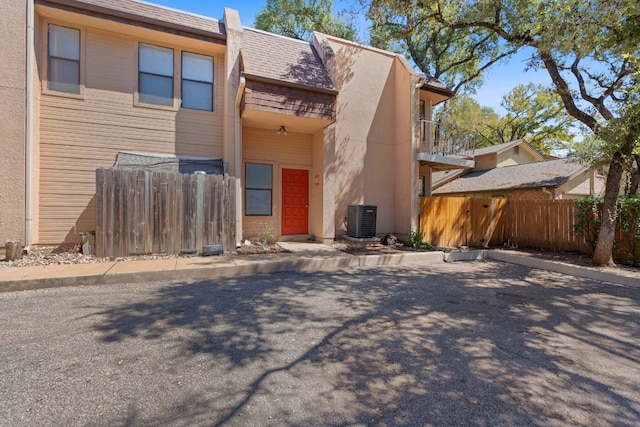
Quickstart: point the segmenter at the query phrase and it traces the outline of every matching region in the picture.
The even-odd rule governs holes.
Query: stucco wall
[[[399,220],[400,216],[410,217],[410,199],[412,167],[411,162],[411,129],[410,100],[411,92],[406,75],[406,69],[398,66],[397,56],[381,51],[367,48],[333,38],[327,38],[334,54],[328,67],[338,91],[336,123],[330,126],[332,134],[327,140],[334,145],[334,163],[330,166],[332,183],[335,194],[335,219],[336,235],[346,233],[345,221],[348,205],[357,204],[377,205],[377,235],[405,231],[396,228],[403,227],[408,220]],[[398,93],[407,90],[406,96]]]
[[[417,149],[414,145],[413,132],[418,119],[417,107],[419,102],[419,91],[413,88],[414,82],[403,61],[396,59],[394,63],[395,71],[395,104],[394,108],[395,116],[394,120],[395,128],[395,182],[393,208],[393,227],[388,231],[401,235],[403,239],[413,228],[417,228],[418,224],[411,224],[412,215],[416,220],[420,209],[417,204],[419,163],[416,159]]]
[[[329,190],[331,183],[328,179],[328,170],[331,166],[331,150],[327,148],[332,145],[329,139],[328,132],[324,130],[320,130],[313,134],[312,144],[313,162],[310,179],[311,190],[310,213],[310,233],[314,235],[318,241],[326,243],[334,240],[335,224],[334,208],[335,202],[333,196],[333,192]]]
[[[0,4],[0,34],[2,57],[0,64],[0,98],[2,102],[2,113],[0,117],[0,169],[3,183],[0,187],[0,247],[4,247],[6,240],[20,239],[24,244],[25,210],[25,150],[26,44],[26,2],[22,0],[3,0]]]

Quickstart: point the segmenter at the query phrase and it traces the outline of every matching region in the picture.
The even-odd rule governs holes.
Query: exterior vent
[[[376,226],[377,206],[373,205],[348,205],[347,228],[347,234],[352,237],[359,238],[366,238],[375,237],[376,231]]]

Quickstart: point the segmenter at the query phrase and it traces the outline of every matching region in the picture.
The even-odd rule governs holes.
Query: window
[[[141,43],[139,46],[139,74],[138,89],[140,102],[169,106],[173,106],[173,78],[174,74],[173,51],[172,49]]]
[[[250,216],[268,216],[272,215],[272,165],[267,164],[247,163],[245,165],[245,215]]]
[[[514,154],[515,155],[519,155],[519,150],[520,152],[519,148],[520,148],[519,146],[515,146],[513,150]]]
[[[421,175],[419,177],[419,195],[420,197],[424,197],[425,195],[425,176]]]
[[[51,24],[48,27],[48,62],[47,66],[48,70],[48,89],[56,91],[78,94],[80,93],[80,30]]]
[[[213,57],[186,52],[182,52],[182,83],[181,87],[182,97],[182,107],[185,108],[209,111],[213,111]]]

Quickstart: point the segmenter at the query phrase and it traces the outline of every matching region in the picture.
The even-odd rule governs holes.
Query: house
[[[433,195],[442,196],[495,197],[547,199],[575,199],[603,193],[604,187],[604,178],[597,173],[595,169],[571,159],[555,159],[549,160],[523,140],[518,140],[475,150],[475,167],[471,169],[440,172],[434,175],[432,190]]]
[[[3,61],[0,65],[0,94],[5,102],[0,127],[1,169],[8,185],[0,186],[0,243],[16,238],[28,245],[77,243],[81,233],[96,230],[96,169],[112,167],[120,153],[148,156],[219,160],[225,173],[240,180],[238,238],[257,236],[265,225],[280,239],[310,238],[328,242],[347,231],[345,221],[349,204],[377,205],[377,234],[395,233],[402,236],[418,226],[420,177],[435,171],[474,167],[470,152],[448,148],[434,137],[430,108],[453,94],[437,80],[418,74],[402,56],[315,32],[311,44],[242,26],[237,11],[225,7],[222,21],[134,0],[6,0],[1,7]]]

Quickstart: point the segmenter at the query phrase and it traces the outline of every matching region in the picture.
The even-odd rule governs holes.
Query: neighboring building
[[[548,199],[573,199],[602,194],[604,189],[604,177],[598,174],[595,169],[571,159],[562,159],[548,160],[522,139],[511,142],[475,150],[475,168],[464,171],[460,170],[443,172],[434,175],[433,195],[442,196],[495,197]]]
[[[315,236],[318,241],[329,241],[344,233],[348,204],[378,205],[377,233],[405,235],[418,224],[420,176],[437,170],[474,167],[469,152],[444,149],[445,143],[431,137],[430,107],[453,96],[440,82],[417,73],[402,56],[315,32],[312,44],[241,26],[237,11],[225,8],[223,21],[132,0],[37,0],[6,0],[0,8],[3,40],[0,91],[5,102],[0,126],[1,168],[11,184],[0,189],[0,246],[8,239],[20,239],[26,244],[76,244],[82,232],[95,231],[95,169],[113,166],[119,152],[197,159],[220,159],[227,174],[239,178],[243,187],[239,200],[238,237],[255,237],[266,224],[281,239]]]

